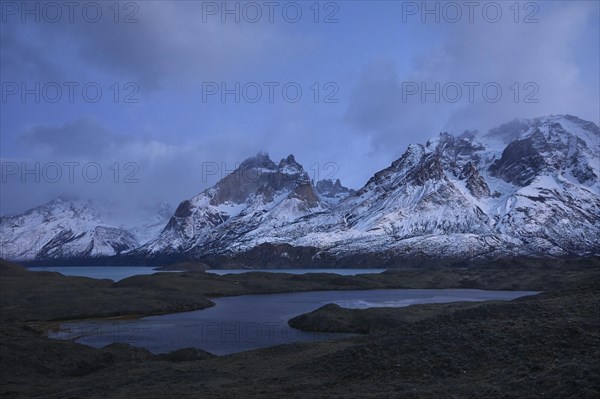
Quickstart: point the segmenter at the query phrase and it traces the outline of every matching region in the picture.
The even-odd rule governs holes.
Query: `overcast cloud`
[[[471,24],[465,13],[458,23],[421,21],[420,15],[402,15],[407,2],[321,2],[317,23],[309,2],[298,2],[303,14],[297,23],[287,22],[278,8],[271,24],[265,6],[259,23],[221,21],[221,15],[203,15],[208,3],[188,1],[168,2],[135,2],[137,10],[122,2],[117,24],[109,3],[100,2],[104,14],[98,23],[87,22],[76,11],[74,23],[65,16],[57,23],[30,18],[22,23],[20,10],[2,9],[0,52],[2,91],[0,118],[0,156],[3,166],[0,214],[20,212],[64,194],[106,199],[139,208],[164,200],[174,204],[204,190],[246,158],[264,150],[276,161],[292,152],[315,179],[334,177],[357,189],[376,171],[390,164],[410,143],[423,142],[444,130],[458,135],[466,129],[483,131],[515,118],[531,118],[548,114],[569,113],[600,123],[599,6],[598,1],[538,2],[535,9],[522,2],[517,24],[507,2],[500,3],[504,15],[495,24],[485,20],[477,9]],[[252,83],[237,103],[232,93],[222,102],[220,93],[206,97],[206,84],[232,88]],[[502,89],[502,97],[495,103],[483,97],[482,88],[492,83]],[[448,89],[437,103],[434,96],[406,91],[436,86]],[[302,89],[302,97],[293,103],[281,89],[289,82]],[[80,90],[91,82],[102,90],[102,97],[92,102]],[[22,99],[21,87],[33,88],[40,84],[40,99],[29,93]],[[53,103],[54,83],[62,87],[62,96]],[[248,100],[260,86],[263,96],[255,103]],[[121,23],[131,11],[138,23]],[[76,85],[70,100],[64,81]],[[467,84],[477,84],[470,99]],[[274,87],[272,102],[265,81]],[[103,176],[96,181],[93,173],[99,168]],[[456,99],[456,84],[464,90]],[[527,16],[538,23],[522,23]]]

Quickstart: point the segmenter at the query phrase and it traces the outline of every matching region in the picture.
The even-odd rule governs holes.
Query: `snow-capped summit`
[[[272,161],[267,154],[261,152],[241,163],[239,167],[210,188],[192,198],[181,203],[165,228],[156,239],[143,246],[136,252],[144,255],[159,254],[175,254],[186,253],[190,256],[221,247],[222,243],[232,239],[244,232],[275,228],[289,223],[309,214],[326,209],[311,183],[308,175],[291,154],[277,164]]]
[[[513,139],[504,149],[500,158],[495,161],[490,167],[492,174],[506,181],[522,186],[528,185],[540,174],[560,175],[577,183],[586,185],[597,190],[600,173],[600,166],[598,162],[598,154],[600,150],[600,129],[594,124],[569,115],[514,121],[497,129],[492,130],[488,136],[492,136],[498,132],[498,137],[512,137]]]
[[[86,201],[61,197],[32,209],[20,215],[12,216],[7,216],[0,218],[0,241],[1,257],[18,260],[81,258],[115,255],[136,248],[139,244],[135,236],[126,230],[106,222],[103,218],[98,205],[92,201]]]
[[[318,182],[314,188],[301,167],[290,157],[276,166],[264,154],[257,163],[261,169],[253,185],[229,183],[237,171],[192,201],[193,206],[184,206],[160,237],[144,249],[143,256],[167,254],[178,257],[200,257],[204,259],[232,259],[258,266],[267,259],[270,265],[321,266],[391,266],[400,263],[442,258],[460,260],[518,255],[545,256],[587,255],[600,253],[600,197],[598,193],[600,154],[598,126],[568,115],[514,121],[482,134],[467,132],[457,136],[445,132],[423,144],[411,144],[402,156],[386,168],[377,173],[356,193],[341,188],[341,182]],[[229,207],[221,201],[219,210],[206,206],[225,186],[229,194],[243,192],[242,201],[232,201]],[[277,176],[275,184],[264,184],[270,176]],[[282,177],[281,168],[295,172]]]
[[[0,229],[3,249],[10,248],[7,258],[82,256],[123,253],[137,261],[197,259],[217,265],[224,261],[233,261],[253,267],[393,267],[398,264],[494,258],[519,255],[534,256],[584,256],[600,254],[600,129],[594,124],[569,115],[559,115],[526,120],[515,120],[482,134],[467,131],[457,136],[444,132],[424,144],[413,144],[388,167],[376,173],[357,191],[346,189],[337,179],[313,183],[300,163],[291,155],[275,163],[264,152],[246,159],[237,169],[210,188],[179,204],[176,210],[162,212],[162,221],[140,231],[153,232],[144,240],[136,239],[118,223],[106,223],[107,218],[92,210],[96,207],[59,199],[22,215],[1,218]],[[138,240],[144,244],[136,248]]]
[[[596,146],[600,145],[600,129],[592,122],[583,120],[575,116],[568,115],[554,115],[529,119],[516,119],[500,126],[492,129],[485,135],[485,139],[497,140],[501,141],[506,145],[515,140],[522,139],[536,129],[546,127],[555,124],[559,124],[569,133],[577,136],[586,142],[589,146]]]

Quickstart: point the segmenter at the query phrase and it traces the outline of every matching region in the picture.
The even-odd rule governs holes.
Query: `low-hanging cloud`
[[[111,130],[93,118],[89,117],[68,122],[62,125],[46,125],[36,126],[19,135],[19,144],[23,149],[22,153],[14,157],[2,159],[2,173],[1,214],[8,214],[22,211],[53,199],[60,195],[74,196],[80,198],[91,198],[119,203],[125,213],[141,206],[149,207],[163,201],[176,205],[182,200],[196,194],[211,185],[225,173],[235,168],[239,161],[250,155],[246,153],[247,143],[241,142],[237,145],[228,145],[229,152],[220,152],[218,148],[225,148],[229,137],[221,136],[210,142],[205,141],[180,145],[142,138]]]
[[[108,15],[99,22],[20,23],[18,16],[0,26],[2,81],[34,83],[76,81],[80,84],[75,101],[70,103],[65,92],[57,104],[33,101],[34,96],[13,95],[2,107],[2,161],[43,165],[79,162],[77,181],[38,182],[14,177],[2,187],[0,213],[19,212],[65,193],[94,198],[112,198],[132,208],[162,200],[175,204],[201,191],[235,168],[236,164],[260,150],[269,152],[274,161],[293,153],[315,179],[332,177],[353,188],[360,188],[371,175],[401,155],[410,143],[421,143],[443,130],[459,135],[466,129],[483,131],[518,117],[527,118],[556,113],[570,113],[598,123],[598,2],[539,2],[538,24],[515,24],[510,14],[500,22],[421,23],[417,15],[410,24],[402,24],[401,5],[391,2],[340,2],[337,24],[315,24],[309,3],[301,3],[305,13],[303,22],[222,23],[218,16],[204,23],[201,12],[202,2],[138,2],[137,24],[114,23],[108,8],[113,2],[102,3]],[[283,100],[280,91],[275,102],[250,103],[216,95],[205,103],[199,88],[207,81],[233,87],[237,83],[276,81],[298,81],[304,90],[303,100],[293,104]],[[419,93],[406,97],[406,82],[431,87],[455,82],[464,89],[460,101],[435,100],[429,93],[423,102]],[[95,104],[78,95],[86,82],[98,82],[105,95]],[[482,100],[482,86],[491,81],[503,88],[503,98],[497,103]],[[103,169],[103,180],[91,183],[80,177],[82,167],[96,163]],[[335,104],[313,100],[315,81],[321,100],[330,92],[324,85],[335,82]],[[134,104],[121,102],[127,82],[134,82],[139,90]],[[464,83],[479,82],[471,103]],[[517,82],[521,101],[514,102],[511,88]],[[113,100],[113,84],[120,86],[120,100]],[[532,82],[535,102],[522,101],[532,92]],[[134,182],[123,182],[132,174]]]
[[[536,24],[517,24],[508,18],[494,24],[484,22],[434,25],[432,29],[439,30],[447,39],[415,61],[410,71],[401,73],[395,62],[387,58],[378,59],[366,65],[350,100],[346,120],[351,126],[371,138],[373,147],[378,150],[390,149],[389,143],[401,136],[411,141],[422,142],[424,137],[433,136],[442,130],[458,134],[467,129],[486,130],[512,119],[520,117],[527,118],[545,115],[571,113],[598,123],[598,105],[600,101],[596,77],[584,74],[579,67],[578,58],[582,52],[598,52],[598,37],[585,37],[589,26],[597,16],[597,6],[573,2],[542,6],[543,13]],[[502,88],[502,97],[496,102],[495,87]],[[437,99],[433,93],[423,95],[424,90],[436,91],[441,95]],[[455,101],[458,85],[463,90],[459,100]],[[483,91],[486,84],[490,84],[488,98]],[[469,99],[470,84],[475,97]]]
[[[83,118],[58,126],[36,126],[23,133],[19,138],[19,144],[34,153],[42,153],[45,158],[52,157],[80,158],[84,159],[105,158],[118,152],[120,148],[130,140],[114,133],[93,118]]]

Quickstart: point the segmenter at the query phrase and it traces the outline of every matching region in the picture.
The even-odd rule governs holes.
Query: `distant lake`
[[[61,323],[61,332],[49,334],[50,338],[73,339],[77,342],[96,347],[102,347],[115,342],[128,343],[132,345],[146,348],[155,353],[164,353],[187,347],[196,347],[218,355],[222,355],[293,342],[319,341],[347,336],[349,334],[336,334],[305,332],[289,327],[287,321],[291,318],[303,313],[309,312],[329,303],[335,303],[346,308],[399,307],[425,303],[440,303],[460,301],[507,300],[537,293],[530,291],[491,291],[467,289],[395,289],[381,290],[325,291],[227,297],[214,299],[216,306],[202,310],[124,320],[109,320]]]
[[[152,274],[158,272],[155,267],[139,266],[57,266],[39,267],[38,266],[28,268],[32,271],[45,271],[58,272],[64,275],[71,276],[80,276],[101,279],[110,279],[114,281],[118,281],[131,276]],[[296,274],[317,273],[333,273],[341,275],[353,275],[371,273],[381,273],[387,269],[236,269],[234,270],[208,270],[208,272],[220,275],[231,274],[236,274],[259,271],[262,272],[275,272]]]

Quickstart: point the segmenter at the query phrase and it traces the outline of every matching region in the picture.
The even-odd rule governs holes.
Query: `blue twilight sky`
[[[443,2],[361,1],[235,2],[167,1],[26,2],[1,1],[0,53],[2,90],[0,118],[0,156],[2,160],[1,214],[20,212],[64,194],[97,198],[132,207],[148,207],[162,200],[175,205],[205,189],[248,157],[265,150],[276,161],[292,153],[314,179],[340,178],[344,185],[359,189],[372,174],[402,155],[408,144],[425,141],[443,131],[459,134],[467,129],[483,131],[513,119],[567,113],[600,123],[600,22],[599,1],[479,2]]]

